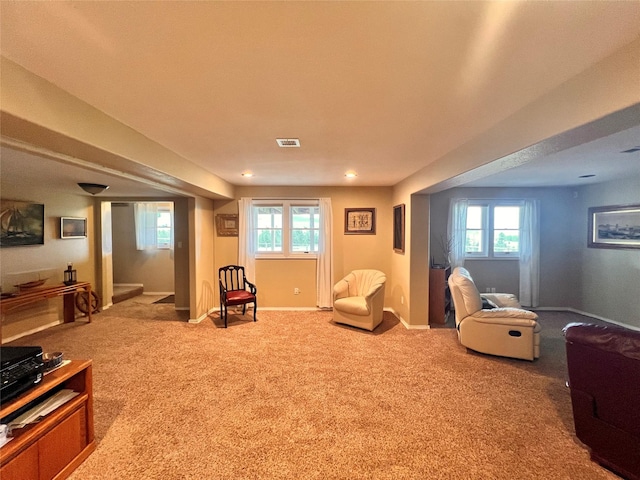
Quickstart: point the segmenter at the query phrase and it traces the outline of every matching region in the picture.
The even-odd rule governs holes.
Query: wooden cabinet
[[[59,388],[71,389],[80,394],[64,404],[37,423],[14,431],[14,438],[0,449],[0,479],[5,480],[35,480],[64,479],[95,450],[93,415],[92,372],[91,361],[74,361],[46,375],[40,384],[0,409],[0,418],[4,419],[26,406],[43,399],[51,392]]]
[[[447,280],[451,272],[451,267],[444,268],[431,268],[429,275],[429,324],[446,324],[451,310],[451,296]]]

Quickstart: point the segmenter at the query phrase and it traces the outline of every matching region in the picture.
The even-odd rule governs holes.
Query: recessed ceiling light
[[[349,178],[353,178],[357,177],[357,173],[352,171],[349,171],[345,173],[345,177]]]
[[[597,176],[594,174],[585,174],[587,175],[582,175],[578,177],[580,178],[589,178]]]
[[[244,177],[249,178],[253,176],[253,173],[249,172],[245,172],[241,174]]]
[[[302,145],[300,145],[300,140],[295,138],[291,138],[285,139],[279,138],[281,139],[276,139],[276,141],[279,147],[284,148],[298,148]]]

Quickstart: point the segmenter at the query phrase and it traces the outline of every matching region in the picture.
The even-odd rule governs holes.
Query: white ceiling
[[[77,183],[94,183],[106,185],[110,188],[98,195],[102,197],[152,198],[180,196],[177,192],[150,182],[143,183],[139,178],[129,178],[122,176],[121,172],[112,174],[93,168],[85,168],[69,163],[55,161],[37,154],[26,152],[5,146],[0,146],[0,153],[0,192],[14,192],[31,187],[40,187],[45,181],[48,192],[55,193],[91,196],[79,187]]]
[[[466,142],[640,36],[640,2],[212,2],[114,2],[1,2],[1,54],[191,161],[236,185],[343,185],[346,170],[358,171],[357,186],[393,185]],[[638,171],[639,154],[618,155],[620,151],[640,144],[639,129],[634,128],[509,171],[494,179],[477,180],[474,184],[575,185],[578,175],[596,174],[592,182],[626,175],[630,166]],[[302,148],[278,149],[275,138],[300,138]],[[256,175],[248,181],[240,176],[247,169]],[[68,172],[66,181],[79,176]]]

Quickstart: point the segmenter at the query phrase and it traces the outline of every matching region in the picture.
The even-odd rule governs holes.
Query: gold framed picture
[[[238,235],[238,230],[239,226],[237,214],[216,214],[216,224],[217,232],[218,236],[233,237]]]

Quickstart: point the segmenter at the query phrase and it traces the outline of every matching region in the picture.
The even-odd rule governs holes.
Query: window
[[[255,201],[252,208],[255,228],[256,257],[280,257],[287,258],[301,256],[313,255],[318,252],[320,233],[320,217],[318,201]]]
[[[156,238],[156,247],[159,249],[168,249],[171,247],[172,225],[172,221],[171,208],[163,206],[158,206],[157,212],[156,231],[157,231]]]
[[[134,216],[136,240],[136,250],[172,249],[173,231],[173,204],[165,202],[136,202],[134,205]]]
[[[466,258],[519,258],[520,246],[521,205],[519,203],[471,201],[467,209],[465,252]]]

